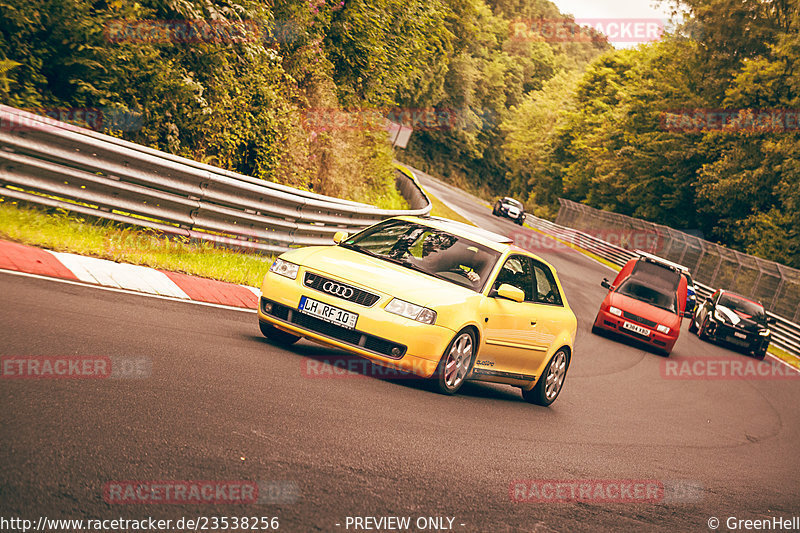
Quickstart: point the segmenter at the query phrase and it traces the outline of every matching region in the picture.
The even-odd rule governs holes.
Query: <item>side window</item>
[[[543,264],[533,261],[533,268],[535,279],[535,299],[537,302],[557,305],[563,305],[561,296],[553,275],[550,269]]]
[[[496,291],[502,284],[508,284],[522,290],[525,294],[525,301],[534,301],[534,287],[531,263],[528,257],[522,256],[511,256],[506,261],[499,273],[493,286]]]

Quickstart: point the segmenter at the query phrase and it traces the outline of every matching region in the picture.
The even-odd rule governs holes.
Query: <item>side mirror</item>
[[[340,243],[348,238],[348,233],[343,231],[339,231],[334,234],[333,238],[333,242],[336,244],[340,244]]]
[[[603,279],[601,282],[601,286],[605,288],[610,290],[612,287],[608,279],[607,278],[603,278]]]
[[[504,298],[518,302],[523,302],[525,297],[524,292],[520,289],[511,285],[507,284],[501,284],[497,291],[497,295]]]
[[[768,316],[767,319],[767,324],[774,324],[777,322],[775,318],[770,316]]]

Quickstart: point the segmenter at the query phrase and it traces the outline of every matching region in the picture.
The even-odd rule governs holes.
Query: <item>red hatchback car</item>
[[[630,260],[617,275],[613,284],[604,279],[601,285],[609,290],[598,312],[592,328],[593,333],[598,334],[604,331],[612,332],[645,343],[657,351],[668,356],[672,350],[678,338],[686,304],[687,284],[686,279],[679,271],[644,258],[636,258]]]

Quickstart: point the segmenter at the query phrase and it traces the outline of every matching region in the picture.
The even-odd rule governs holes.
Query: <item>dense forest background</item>
[[[677,227],[698,231],[707,238],[800,268],[800,134],[797,127],[776,131],[749,129],[670,130],[664,127],[665,112],[692,109],[800,110],[800,10],[797,0],[681,0],[679,6],[690,14],[660,42],[616,51],[597,33],[577,40],[550,39],[529,30],[538,21],[565,17],[547,0],[141,0],[0,0],[0,103],[31,109],[98,109],[103,113],[105,130],[143,144],[258,177],[322,193],[393,207],[399,202],[390,169],[394,154],[383,130],[364,111],[404,110],[422,115],[436,107],[448,118],[436,127],[416,127],[408,148],[397,157],[488,197],[507,193],[520,198],[538,215],[553,217],[559,196]],[[143,30],[142,21],[187,21],[236,30],[215,38]],[[325,126],[324,117],[355,112],[359,118],[347,127]]]

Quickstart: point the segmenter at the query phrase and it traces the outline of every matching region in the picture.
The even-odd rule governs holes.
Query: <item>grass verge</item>
[[[450,208],[440,200],[434,196],[429,191],[425,191],[430,200],[432,205],[430,216],[436,216],[450,219],[461,222],[466,224],[475,226],[476,225]]]
[[[219,248],[204,242],[194,242],[182,237],[168,238],[156,231],[75,214],[64,210],[45,210],[0,198],[0,238],[56,251],[72,253],[188,274],[234,283],[258,287],[272,259],[270,256]]]
[[[182,237],[166,237],[162,233],[146,228],[118,223],[94,217],[79,215],[62,209],[48,209],[0,197],[0,238],[37,247],[155,268],[244,285],[259,287],[273,256],[217,247],[210,243],[193,241]],[[432,197],[432,214],[472,224],[450,209],[439,200]],[[384,201],[385,208],[404,208],[400,201]]]

